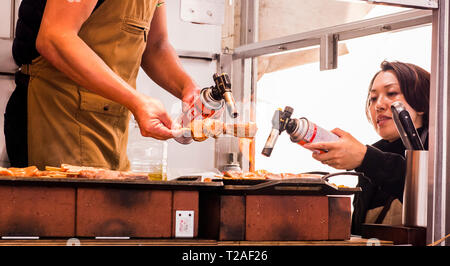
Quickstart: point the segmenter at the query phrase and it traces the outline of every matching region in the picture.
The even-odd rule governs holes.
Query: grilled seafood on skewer
[[[195,120],[190,123],[190,129],[186,128],[183,130],[190,131],[192,138],[196,141],[203,141],[210,137],[216,138],[222,134],[231,135],[241,138],[252,138],[255,136],[257,129],[256,123],[253,122],[232,124],[224,123],[216,119],[207,118],[202,120]]]

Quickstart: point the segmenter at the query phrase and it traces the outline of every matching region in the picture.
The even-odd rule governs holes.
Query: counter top
[[[40,239],[6,240],[4,239],[0,240],[0,246],[63,246],[70,245],[70,243],[78,243],[82,246],[365,246],[375,244],[372,240],[365,239],[357,237],[352,237],[348,240],[340,241],[255,241],[220,241],[204,239],[104,239],[82,238],[72,239],[68,242],[69,239]],[[393,245],[393,241],[386,241],[380,240],[378,243],[383,246],[388,246]]]

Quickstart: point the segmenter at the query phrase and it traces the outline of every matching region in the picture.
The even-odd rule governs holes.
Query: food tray
[[[265,194],[273,194],[277,195],[281,194],[292,195],[351,195],[361,191],[361,187],[339,187],[329,182],[330,177],[342,175],[362,175],[361,173],[353,172],[341,172],[329,174],[322,172],[309,172],[312,174],[323,174],[323,177],[305,177],[275,180],[265,179],[224,179],[212,180],[214,181],[223,183],[222,193],[235,195],[244,194],[256,194],[260,195]]]
[[[211,182],[189,181],[180,181],[176,180],[162,181],[158,181],[139,179],[125,179],[123,180],[107,179],[70,178],[57,178],[35,177],[22,177],[0,176],[0,184],[17,184],[36,185],[55,186],[96,187],[101,186],[131,188],[167,189],[187,190],[215,189],[220,188],[224,185],[220,182]]]

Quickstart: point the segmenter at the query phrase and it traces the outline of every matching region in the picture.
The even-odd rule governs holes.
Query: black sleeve
[[[373,185],[378,187],[385,192],[402,200],[406,168],[406,162],[404,157],[396,153],[384,152],[373,146],[367,144],[367,151],[365,156],[361,165],[355,169],[355,171],[364,173],[364,175],[370,179]]]

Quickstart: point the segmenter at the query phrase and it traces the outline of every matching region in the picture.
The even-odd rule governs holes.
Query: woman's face
[[[391,71],[381,71],[375,78],[369,93],[369,111],[372,123],[377,133],[384,139],[390,142],[394,141],[400,137],[394,122],[390,106],[393,102],[400,101],[403,103],[406,109],[410,114],[416,128],[420,128],[422,125],[422,112],[416,112],[406,101],[401,91],[399,83],[395,74]]]

